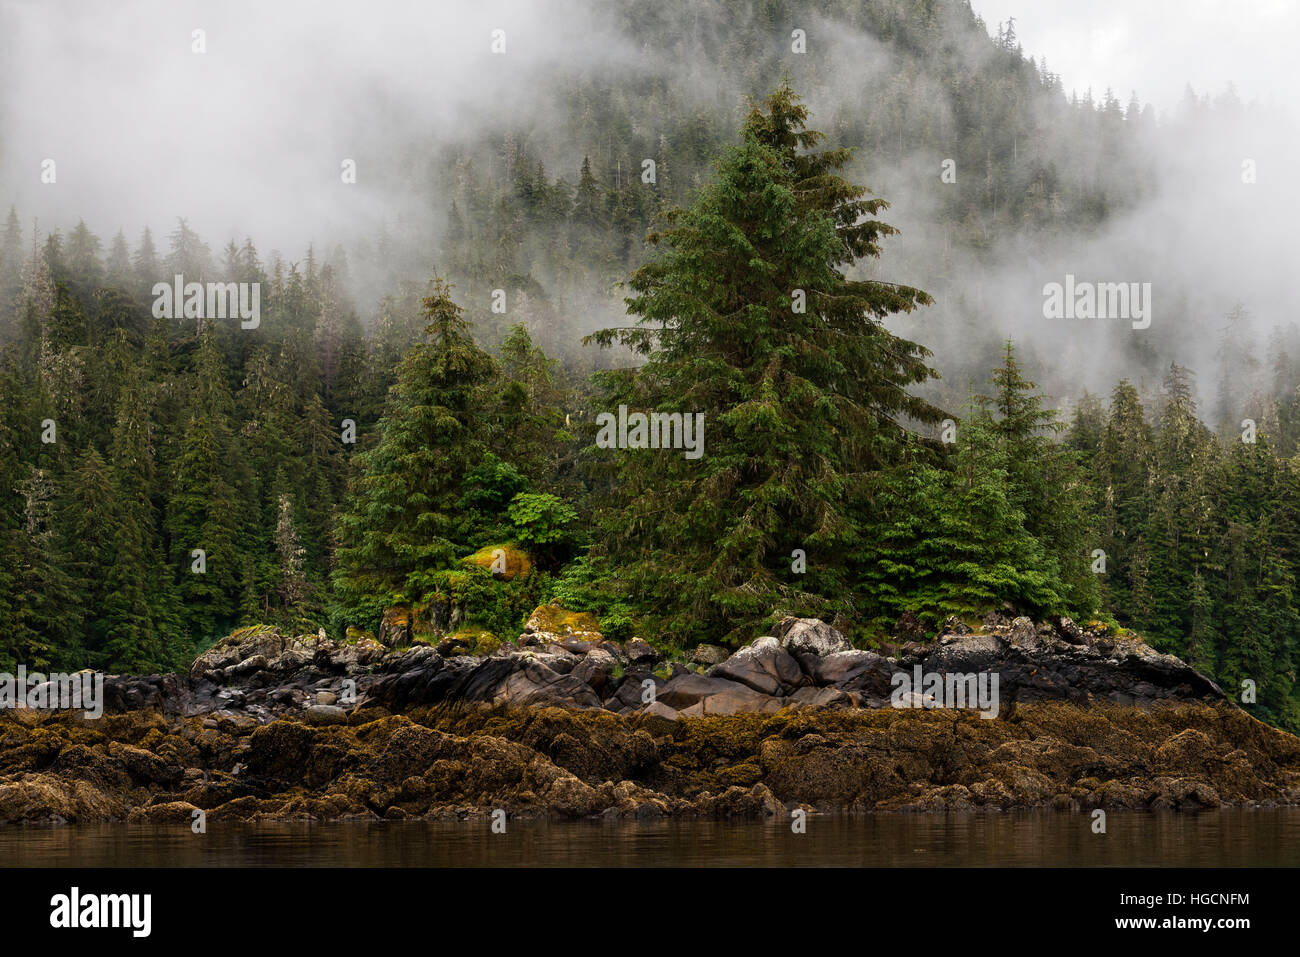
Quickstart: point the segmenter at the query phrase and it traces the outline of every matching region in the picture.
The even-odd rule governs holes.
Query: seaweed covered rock
[[[477,709],[414,709],[402,716],[373,707],[350,713],[346,722],[318,725],[283,719],[254,727],[231,718],[168,717],[144,711],[88,723],[63,713],[1,713],[0,823],[131,821],[186,827],[194,809],[204,809],[211,821],[449,819],[504,809],[513,817],[767,817],[799,807],[821,811],[911,811],[1116,808],[1183,811],[1230,805],[1300,804],[1300,739],[1264,725],[1229,704],[1166,704],[1145,712],[1112,702],[1088,706],[1055,701],[1022,704],[1009,716],[987,722],[972,713],[852,708],[684,716],[649,708],[623,716],[599,709],[524,707]]]

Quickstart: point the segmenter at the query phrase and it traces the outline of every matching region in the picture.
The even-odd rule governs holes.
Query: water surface
[[[493,834],[486,818],[464,823],[402,822],[313,824],[209,824],[208,833],[196,836],[187,826],[106,825],[0,829],[0,860],[8,867],[73,867],[368,866],[372,867],[461,866],[725,866],[738,867],[1077,866],[1300,867],[1300,808],[1259,810],[1226,809],[1195,814],[1110,812],[1105,834],[1094,834],[1090,814],[1043,811],[996,814],[903,814],[808,817],[806,834],[792,833],[789,823],[687,821],[625,822],[508,822],[506,834]]]

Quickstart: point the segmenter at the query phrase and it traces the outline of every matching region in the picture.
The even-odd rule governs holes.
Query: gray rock
[[[626,652],[630,661],[638,663],[656,662],[662,659],[659,653],[646,642],[639,638],[634,637],[626,643]]]
[[[785,706],[785,700],[760,693],[741,685],[737,685],[732,688],[704,696],[692,705],[680,711],[681,717],[692,717],[716,715],[729,715],[741,713],[775,713]]]
[[[1044,643],[1033,622],[1029,618],[1021,616],[1013,620],[1008,633],[1008,640],[1011,646],[1020,650],[1032,651],[1040,648]]]
[[[976,672],[994,668],[1005,654],[1006,644],[1000,637],[989,635],[967,635],[958,637],[945,644],[940,644],[925,660],[927,670],[942,671]]]
[[[769,695],[779,695],[788,693],[804,683],[804,674],[798,663],[780,644],[775,637],[762,637],[738,651],[725,661],[711,668],[708,675],[738,682],[758,692]]]
[[[599,695],[604,695],[613,671],[617,665],[617,661],[611,653],[599,647],[594,647],[584,658],[575,665],[571,673],[574,678],[587,684]]]
[[[873,652],[861,650],[846,650],[823,656],[811,654],[799,656],[799,662],[814,684],[821,686],[843,684],[851,681],[873,667],[885,667],[889,672],[888,664],[881,656]]]
[[[342,708],[334,705],[322,704],[315,704],[306,709],[305,719],[308,724],[321,725],[345,724],[347,720],[347,712]]]
[[[656,700],[656,701],[645,706],[640,713],[646,716],[655,716],[671,720],[678,720],[679,716],[679,712],[675,709]]]
[[[692,649],[688,659],[693,663],[708,666],[719,664],[724,661],[730,656],[731,652],[721,646],[709,644],[701,644]]]
[[[797,690],[789,699],[790,703],[812,708],[833,707],[853,707],[856,703],[854,695],[836,688],[826,687],[817,688],[805,687]]]
[[[657,691],[656,700],[681,711],[696,704],[705,698],[715,695],[730,693],[752,698],[765,697],[747,686],[721,677],[687,674],[673,678]]]
[[[520,666],[505,678],[497,687],[491,698],[493,703],[520,706],[552,705],[582,709],[602,707],[602,701],[590,686],[569,674],[562,674],[545,665],[538,656],[534,658],[525,657],[519,660]]]
[[[828,624],[818,619],[787,617],[780,622],[779,629],[781,645],[789,654],[796,656],[811,654],[823,656],[852,649],[852,645],[844,635]]]
[[[1054,620],[1055,629],[1062,640],[1073,645],[1085,645],[1086,641],[1081,628],[1070,618],[1062,616]]]
[[[643,705],[643,682],[648,680],[654,683],[657,695],[661,693],[666,684],[661,678],[651,673],[649,669],[642,667],[634,667],[629,669],[618,683],[616,690],[605,699],[604,708],[618,712],[639,710]]]

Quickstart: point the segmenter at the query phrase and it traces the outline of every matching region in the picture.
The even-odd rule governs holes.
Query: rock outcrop
[[[894,655],[856,648],[824,621],[788,618],[744,648],[666,660],[644,641],[606,641],[593,619],[544,605],[517,642],[494,643],[488,656],[469,656],[455,640],[392,650],[363,634],[338,642],[317,636],[287,636],[272,628],[242,628],[199,657],[188,674],[107,678],[104,718],[89,721],[76,712],[0,712],[0,822],[120,820],[174,823],[199,807],[215,820],[461,817],[503,807],[514,815],[769,816],[796,806],[857,811],[1102,807],[1173,809],[1300,802],[1300,740],[1255,721],[1196,670],[1130,636],[1062,620],[1046,623],[992,616],[977,630],[954,621],[931,643],[909,638]],[[993,721],[968,708],[940,708],[925,689],[908,688],[904,709],[891,706],[899,675],[996,673],[1000,705]]]
[[[242,715],[262,723],[284,716],[303,717],[322,693],[334,696],[330,704],[348,708],[374,703],[396,713],[420,706],[512,705],[603,709],[626,715],[649,710],[666,717],[775,712],[785,707],[888,708],[897,675],[997,673],[1000,707],[1040,701],[1110,702],[1146,708],[1161,702],[1222,702],[1225,696],[1215,684],[1176,657],[1158,653],[1137,638],[1103,629],[1082,629],[1067,619],[1036,625],[1027,618],[993,619],[977,632],[957,625],[928,644],[908,642],[895,657],[855,648],[834,627],[814,619],[784,618],[774,631],[729,654],[716,647],[680,661],[668,661],[640,638],[621,643],[603,639],[592,616],[543,605],[532,615],[517,642],[462,641],[454,635],[437,643],[390,649],[364,634],[339,643],[324,636],[286,636],[273,627],[239,629],[197,658],[187,676],[163,675],[107,678],[105,708],[114,713],[150,708],[177,715]],[[465,654],[469,646],[491,654]]]

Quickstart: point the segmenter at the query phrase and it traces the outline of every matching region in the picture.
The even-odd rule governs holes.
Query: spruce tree
[[[428,587],[430,573],[454,564],[465,544],[457,507],[465,477],[483,457],[482,421],[486,386],[494,379],[497,363],[474,343],[460,307],[451,299],[451,287],[438,278],[421,306],[426,323],[425,338],[411,347],[400,365],[397,382],[390,392],[387,409],[377,426],[381,435],[377,447],[354,457],[357,473],[352,486],[350,508],[340,521],[337,587],[348,614],[374,620],[379,610],[397,596],[414,600]]]
[[[750,637],[761,620],[779,611],[834,614],[848,593],[845,552],[858,537],[851,504],[862,492],[863,474],[889,464],[902,444],[902,420],[938,421],[940,412],[907,390],[931,377],[926,350],[885,330],[882,319],[931,301],[920,289],[848,276],[857,259],[879,255],[878,241],[895,230],[873,217],[887,205],[838,175],[851,155],[844,148],[810,153],[822,135],[806,128],[807,111],[787,83],[750,111],[741,131],[742,142],[720,161],[717,178],[688,209],[668,213],[668,229],[650,240],[667,251],[632,275],[628,311],[639,317],[634,327],[603,330],[592,338],[601,345],[622,344],[647,357],[640,369],[601,376],[605,412],[628,409],[704,416],[703,455],[690,460],[679,450],[610,450],[614,473],[610,505],[603,515],[603,547],[619,568],[619,585],[651,609],[669,637],[682,641]],[[810,571],[805,579],[791,573],[791,554],[804,549]]]

